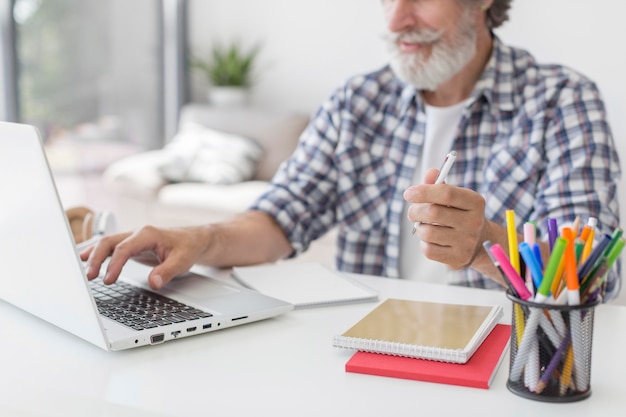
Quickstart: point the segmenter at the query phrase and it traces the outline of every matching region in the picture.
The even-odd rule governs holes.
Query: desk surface
[[[375,303],[336,306],[293,311],[279,317],[199,336],[122,352],[105,352],[0,300],[0,328],[2,344],[0,359],[0,416],[136,416],[241,415],[256,413],[261,415],[284,416],[374,416],[412,414],[485,416],[495,409],[508,416],[566,415],[570,417],[623,415],[626,405],[623,385],[619,382],[626,371],[623,331],[626,327],[626,306],[601,305],[596,309],[591,378],[592,396],[584,401],[566,404],[544,403],[521,398],[509,392],[505,385],[508,375],[508,354],[504,360],[489,390],[358,374],[346,373],[343,367],[353,352],[332,347],[332,338],[371,310]],[[445,286],[363,276],[358,280],[380,291],[381,299],[390,297],[449,302],[501,303],[504,307],[504,322],[510,322],[510,303],[502,292]]]

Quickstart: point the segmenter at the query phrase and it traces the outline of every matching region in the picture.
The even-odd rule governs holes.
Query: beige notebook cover
[[[374,290],[359,283],[317,262],[286,262],[288,263],[267,264],[254,266],[234,267],[232,273],[233,277],[241,284],[264,294],[293,304],[295,309],[337,304],[378,301],[378,293]]]
[[[502,306],[463,305],[395,299],[386,299],[348,330],[334,338],[334,346],[364,351],[458,363],[465,363],[476,350],[495,326],[502,315]]]

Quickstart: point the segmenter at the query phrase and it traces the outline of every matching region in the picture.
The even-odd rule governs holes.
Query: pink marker
[[[493,262],[501,271],[505,280],[508,280],[517,293],[517,295],[520,299],[525,300],[532,298],[532,294],[527,288],[523,279],[512,266],[502,247],[498,244],[494,244],[490,246],[489,251],[491,253]]]

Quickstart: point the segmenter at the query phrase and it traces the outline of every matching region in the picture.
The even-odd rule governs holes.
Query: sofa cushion
[[[201,182],[211,184],[233,184],[252,179],[254,175],[259,160],[263,153],[263,149],[254,140],[237,134],[227,133],[205,127],[199,123],[188,122],[180,127],[179,131],[174,138],[163,150],[167,155],[167,161],[159,167],[160,174],[167,180],[171,182]]]
[[[246,181],[240,183],[228,185],[210,184],[190,183],[170,184],[163,187],[158,192],[157,199],[160,205],[169,206],[197,208],[207,209],[213,211],[231,213],[241,212],[247,208],[266,190],[268,183],[263,181]]]
[[[153,150],[129,156],[113,163],[105,170],[102,176],[103,181],[107,186],[124,195],[131,195],[137,198],[154,198],[161,187],[167,183],[158,171],[159,166],[163,165],[167,160],[167,155],[161,150]]]
[[[219,108],[201,104],[187,104],[181,110],[179,121],[179,127],[191,122],[198,123],[216,130],[235,134],[254,139],[265,150],[257,165],[254,179],[267,181],[271,179],[281,162],[288,158],[293,152],[299,139],[300,135],[310,121],[308,115],[296,113],[277,113],[252,107],[230,108]]]

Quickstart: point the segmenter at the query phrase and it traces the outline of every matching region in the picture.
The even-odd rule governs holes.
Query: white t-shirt
[[[425,109],[426,117],[426,127],[424,144],[422,154],[418,161],[413,180],[413,184],[422,184],[427,169],[440,167],[446,156],[451,149],[466,102],[464,101],[452,106],[446,107],[435,107],[427,105]],[[451,271],[446,265],[426,258],[419,247],[420,239],[411,233],[413,225],[406,217],[409,204],[405,203],[404,214],[401,224],[400,249],[400,277],[404,279],[417,280],[423,282],[444,283],[455,282],[455,271]]]

